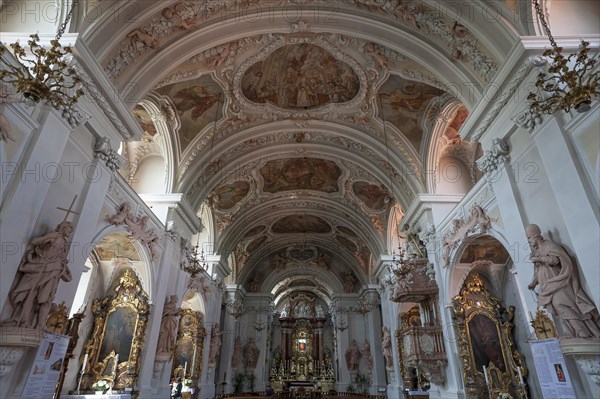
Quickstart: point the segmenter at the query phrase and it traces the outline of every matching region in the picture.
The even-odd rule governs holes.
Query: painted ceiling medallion
[[[350,101],[359,93],[359,78],[349,65],[333,57],[329,52],[318,46],[306,43],[299,44],[283,46],[274,51],[263,60],[252,65],[244,74],[241,82],[242,92],[247,99],[256,103],[270,103],[280,108],[287,109],[311,109],[332,103],[342,103]]]
[[[271,229],[273,233],[285,234],[304,233],[327,233],[331,232],[331,226],[326,221],[319,217],[311,215],[292,215],[281,218],[273,224]]]
[[[343,172],[334,161],[314,158],[289,158],[269,161],[259,170],[264,182],[263,192],[272,193],[293,190],[310,190],[321,191],[327,193],[339,192],[338,180]]]
[[[358,114],[363,117],[369,107],[365,105],[369,84],[369,80],[365,71],[357,61],[344,53],[324,35],[309,34],[305,37],[286,35],[275,36],[259,53],[245,60],[235,71],[232,78],[233,94],[237,103],[231,107],[235,110],[243,110],[248,114],[258,114],[267,116],[271,119],[294,118],[329,118],[344,114]]]

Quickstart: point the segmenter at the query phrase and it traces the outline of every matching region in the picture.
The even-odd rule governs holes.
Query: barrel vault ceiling
[[[233,265],[236,282],[250,291],[273,292],[280,296],[298,289],[329,295],[339,291],[351,292],[361,283],[367,283],[380,255],[386,252],[391,214],[407,207],[419,192],[426,192],[427,153],[435,125],[442,123],[458,130],[467,113],[481,98],[487,83],[493,79],[520,34],[527,34],[529,27],[519,19],[526,1],[454,2],[462,11],[445,9],[442,2],[369,0],[297,1],[130,1],[127,8],[106,0],[97,4],[115,12],[85,22],[82,38],[122,97],[130,100],[131,109],[146,132],[144,153],[166,151],[152,142],[161,133],[168,145],[174,192],[182,192],[199,213],[203,205],[212,209],[216,252]],[[464,105],[457,119],[439,121],[438,117],[447,106]],[[485,13],[498,15],[496,23],[486,21]]]

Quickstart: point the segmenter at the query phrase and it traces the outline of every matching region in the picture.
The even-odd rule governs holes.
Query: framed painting
[[[85,346],[85,352],[89,357],[91,366],[82,380],[82,386],[89,388],[97,381],[101,379],[107,380],[107,373],[111,374],[115,389],[122,389],[135,386],[140,365],[140,357],[149,311],[148,298],[133,270],[127,268],[119,278],[114,288],[113,293],[104,298],[95,300],[92,306],[92,312],[94,316],[94,327],[90,338]]]

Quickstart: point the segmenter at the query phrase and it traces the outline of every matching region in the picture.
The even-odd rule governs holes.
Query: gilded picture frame
[[[141,283],[132,269],[126,269],[119,278],[112,294],[108,295],[104,298],[95,300],[92,306],[92,312],[94,316],[94,327],[90,338],[85,346],[85,351],[88,355],[90,365],[87,369],[82,380],[82,387],[88,389],[99,380],[105,380],[113,384],[113,389],[120,390],[134,387],[137,380],[140,364],[140,358],[149,312],[148,296],[143,289]],[[116,358],[117,364],[115,369],[114,363]]]
[[[463,360],[463,371],[466,390],[469,398],[487,399],[491,396],[495,398],[501,393],[507,393],[516,398],[526,398],[525,388],[519,383],[518,368],[525,378],[528,372],[523,356],[516,350],[513,334],[513,325],[514,307],[508,312],[499,299],[490,294],[478,273],[472,272],[467,278],[459,294],[453,298],[453,308],[455,316],[458,341],[460,355]]]

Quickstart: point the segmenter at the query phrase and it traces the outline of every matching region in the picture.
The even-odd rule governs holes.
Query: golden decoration
[[[183,378],[192,380],[192,386],[196,386],[202,371],[202,365],[204,342],[206,335],[206,330],[203,326],[203,317],[202,313],[189,309],[182,309],[179,325],[174,355],[173,359],[172,378]],[[187,360],[187,368],[184,375],[184,368]]]
[[[513,327],[514,307],[504,308],[499,299],[490,294],[478,273],[472,272],[467,278],[459,294],[453,298],[453,307],[456,323],[459,351],[463,361],[463,371],[466,390],[469,394],[481,399],[492,397],[496,397],[501,393],[508,393],[515,398],[526,398],[525,388],[519,383],[518,370],[520,366],[523,377],[527,376],[528,372],[523,355],[516,350],[513,334]],[[485,365],[490,383],[488,387],[483,371]]]
[[[54,334],[65,335],[67,331],[68,325],[68,318],[67,309],[64,301],[59,305],[54,304],[53,302],[50,312],[46,321],[46,326],[45,330]]]
[[[589,55],[589,42],[582,40],[579,52],[566,57],[562,56],[563,47],[558,47],[547,24],[542,10],[537,0],[533,0],[537,15],[546,32],[552,47],[544,52],[543,56],[551,58],[552,62],[548,70],[549,74],[543,72],[539,73],[535,86],[543,93],[529,93],[530,108],[532,112],[540,113],[553,114],[561,109],[568,113],[573,108],[580,113],[588,111],[592,101],[600,96],[600,73],[594,70],[598,59]]]
[[[531,324],[534,329],[537,340],[538,339],[558,338],[558,334],[554,324],[552,321],[544,311],[538,310],[536,314],[535,318],[532,319]]]
[[[72,16],[74,8],[78,5],[78,0],[74,0],[71,8],[65,20],[54,39],[50,41],[51,46],[48,50],[39,44],[39,35],[31,34],[28,43],[28,49],[16,42],[9,45],[12,49],[15,57],[19,64],[18,67],[6,61],[4,69],[0,70],[0,80],[12,84],[17,92],[22,94],[26,102],[31,104],[44,101],[56,109],[70,109],[84,93],[80,86],[80,79],[74,69],[68,66],[65,57],[73,52],[69,46],[62,47],[59,41]],[[6,47],[0,43],[0,58],[7,51]]]
[[[113,389],[134,388],[137,379],[140,365],[140,356],[143,346],[149,311],[148,296],[144,291],[139,280],[132,269],[126,269],[119,279],[113,294],[94,301],[92,307],[92,313],[94,317],[94,327],[90,338],[84,348],[84,353],[88,353],[90,365],[87,369],[82,380],[82,387],[88,389],[96,382],[102,379],[114,383]],[[112,342],[107,341],[113,338],[106,336],[107,331],[118,333],[119,348],[113,347]],[[112,377],[114,373],[114,361],[117,354],[120,352],[114,382]],[[124,320],[128,323],[124,326],[119,326],[117,320]],[[129,352],[127,349],[129,340],[130,346]],[[105,354],[106,350],[111,352]]]

